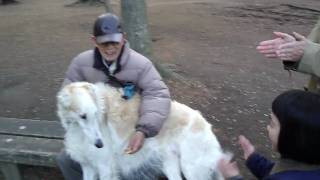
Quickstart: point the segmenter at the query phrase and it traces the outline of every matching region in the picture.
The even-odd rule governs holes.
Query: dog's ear
[[[62,89],[57,95],[57,104],[62,106],[66,108],[67,107],[69,107],[71,103],[70,96],[69,92],[65,89]]]
[[[69,92],[65,89],[61,89],[63,90],[60,90],[56,97],[57,97],[57,112],[58,116],[60,119],[62,126],[67,130],[72,123],[73,121],[66,116],[69,108],[70,108],[71,103],[70,96]]]
[[[86,87],[88,91],[96,103],[98,101],[97,97],[97,93],[96,86],[93,84],[88,84]]]
[[[95,84],[90,84],[88,88],[88,90],[97,106],[99,113],[103,114],[102,113],[104,112],[105,108],[104,100],[101,89],[105,89],[105,84],[101,83],[97,83]]]

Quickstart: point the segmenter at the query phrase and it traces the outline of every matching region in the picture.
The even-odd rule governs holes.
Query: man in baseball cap
[[[130,48],[129,43],[125,40],[120,21],[118,17],[113,14],[107,13],[99,16],[96,20],[93,27],[93,35],[91,38],[96,48],[81,53],[74,58],[69,66],[62,86],[75,82],[83,81],[93,83],[102,82],[110,84],[116,83],[125,90],[129,86],[136,86],[132,89],[138,89],[141,95],[141,103],[139,109],[139,120],[134,127],[135,131],[128,141],[128,144],[125,153],[132,154],[136,152],[143,146],[145,138],[153,137],[158,134],[164,122],[167,118],[170,110],[171,100],[169,90],[151,61],[147,58]],[[66,180],[78,180],[82,179],[81,167],[78,163],[71,159],[69,155],[63,150],[57,157],[58,164]]]
[[[121,50],[124,44],[124,38],[122,29],[119,18],[115,15],[108,13],[107,14],[103,14],[99,16],[96,20],[94,24],[93,31],[93,35],[92,39],[94,43],[99,50],[101,54],[105,59],[109,63],[110,63],[118,58],[121,52]]]
[[[95,36],[98,43],[111,42],[121,42],[123,37],[123,33],[121,25],[118,17],[112,14],[102,14],[104,15],[100,15],[96,20],[94,24],[93,35]]]

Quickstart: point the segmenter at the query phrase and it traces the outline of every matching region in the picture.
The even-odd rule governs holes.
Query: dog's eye
[[[87,118],[86,114],[82,114],[79,116],[83,119],[86,119]]]

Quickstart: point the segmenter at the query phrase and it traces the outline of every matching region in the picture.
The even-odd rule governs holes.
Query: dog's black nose
[[[97,148],[102,148],[103,146],[103,141],[102,143],[101,139],[97,139],[99,140],[96,140],[95,145]]]

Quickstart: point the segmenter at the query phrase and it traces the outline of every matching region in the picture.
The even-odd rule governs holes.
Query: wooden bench
[[[57,166],[55,158],[58,153],[59,153],[63,146],[63,141],[64,129],[61,127],[60,122],[52,121],[40,120],[20,119],[0,117],[0,166],[3,174],[6,180],[20,180],[22,179],[18,168],[18,164],[32,165],[37,166],[55,167]]]

